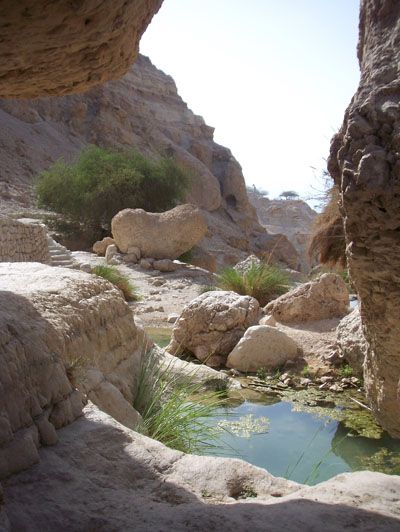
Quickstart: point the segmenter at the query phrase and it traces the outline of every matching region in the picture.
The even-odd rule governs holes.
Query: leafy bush
[[[103,265],[97,265],[91,272],[107,280],[113,284],[122,291],[124,296],[127,301],[135,301],[140,299],[136,287],[129,281],[128,277],[120,272],[117,268],[113,266]]]
[[[288,275],[277,267],[263,263],[259,264],[253,263],[246,271],[240,272],[233,268],[226,268],[218,276],[217,285],[219,289],[233,291],[241,295],[248,295],[253,297],[258,300],[261,306],[263,306],[273,299],[286,292],[289,288]]]
[[[195,382],[195,374],[184,377],[176,376],[170,364],[164,365],[158,364],[150,352],[143,360],[139,377],[137,394],[133,405],[142,415],[143,421],[135,430],[163,443],[169,447],[188,453],[199,453],[217,446],[212,443],[218,440],[221,430],[206,421],[216,415],[217,409],[225,403],[225,397],[224,392],[209,392],[198,395],[203,384]]]
[[[71,165],[61,159],[39,175],[36,189],[39,206],[52,209],[70,219],[100,228],[109,229],[112,217],[123,208],[142,208],[148,211],[161,212],[172,208],[183,200],[190,184],[190,178],[187,172],[170,158],[162,158],[157,161],[152,161],[133,150],[106,149],[91,145],[84,149]]]

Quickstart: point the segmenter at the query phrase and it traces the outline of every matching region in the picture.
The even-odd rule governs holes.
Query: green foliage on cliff
[[[69,164],[61,159],[39,175],[36,189],[39,206],[51,209],[70,220],[77,221],[96,228],[109,229],[112,217],[123,208],[141,208],[151,212],[162,212],[172,208],[184,199],[190,184],[190,178],[187,172],[171,158],[162,158],[156,161],[150,160],[133,150],[107,149],[92,145],[84,149],[73,163]]]

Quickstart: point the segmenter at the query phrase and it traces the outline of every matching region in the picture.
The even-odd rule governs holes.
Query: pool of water
[[[283,401],[274,403],[255,403],[246,401],[238,406],[232,406],[221,409],[211,423],[223,425],[225,430],[221,431],[222,448],[210,450],[208,454],[239,457],[255,465],[268,470],[271,474],[311,485],[328,479],[340,473],[368,469],[393,474],[400,474],[400,442],[384,435],[379,439],[352,436],[342,423],[329,418],[317,416],[307,412],[294,411],[292,403]]]

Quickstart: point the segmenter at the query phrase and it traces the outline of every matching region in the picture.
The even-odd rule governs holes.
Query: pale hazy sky
[[[344,112],[358,84],[359,72],[356,56],[359,0],[164,0],[162,7],[153,20],[141,41],[141,52],[149,56],[155,65],[174,78],[180,94],[194,112],[204,117],[207,124],[215,127],[215,140],[230,148],[242,166],[246,182],[267,189],[274,198],[284,189],[294,189],[303,196],[308,196],[319,184],[310,167],[315,167],[317,175],[324,168],[331,136],[340,127]]]

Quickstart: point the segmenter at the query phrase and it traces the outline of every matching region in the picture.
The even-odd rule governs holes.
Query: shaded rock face
[[[312,266],[308,253],[309,240],[313,222],[317,214],[307,203],[301,200],[271,200],[256,193],[248,192],[249,200],[256,209],[258,218],[262,226],[266,228],[269,233],[274,234],[284,234],[297,251],[299,258],[298,270],[304,272],[308,273]]]
[[[46,263],[50,261],[47,237],[47,229],[42,225],[25,223],[0,215],[0,261],[15,262],[22,262],[33,261]]]
[[[349,310],[349,295],[346,285],[340,276],[331,273],[329,274],[324,274],[317,279],[300,285],[266,305],[264,310],[266,314],[270,314],[278,321],[284,323],[295,323],[308,322],[327,319],[337,317],[341,317],[347,314]]]
[[[141,257],[148,257],[158,259],[175,259],[199,243],[205,235],[207,230],[206,222],[199,209],[192,205],[185,204],[162,213],[149,213],[141,209],[125,209],[121,211],[112,219],[111,228],[114,240],[120,251],[127,254],[131,248],[139,248]]]
[[[85,90],[93,85],[124,75],[137,55],[139,40],[154,14],[158,11],[163,0],[137,0],[133,1],[115,0],[111,3],[94,0],[83,0],[78,3],[58,2],[56,6],[51,2],[24,0],[17,2],[6,0],[1,3],[0,12],[0,30],[1,34],[0,57],[0,97],[31,98],[46,95],[58,95]]]
[[[44,451],[40,464],[5,481],[5,510],[11,530],[116,530],[146,532],[150,530],[218,530],[222,532],[237,530],[260,532],[319,530],[334,532],[341,530],[392,532],[398,528],[398,503],[396,495],[400,489],[400,477],[365,471],[349,474],[342,474],[330,480],[311,487],[273,476],[264,470],[238,459],[204,456],[186,455],[128,429],[89,404],[80,419],[60,431],[60,443]]]
[[[364,362],[367,351],[367,343],[363,333],[360,313],[358,308],[356,308],[347,316],[342,319],[337,328],[337,341],[340,357],[347,361],[353,369],[355,374],[360,377],[363,377],[363,372]]]
[[[134,323],[130,309],[118,291],[109,283],[95,276],[68,269],[47,266],[37,263],[0,263],[0,478],[27,467],[38,460],[37,446],[57,443],[56,429],[70,423],[80,415],[85,395],[121,422],[133,428],[135,413],[131,405],[136,393],[136,377],[141,358],[141,336]]]
[[[174,326],[171,341],[167,348],[169,352],[177,356],[186,350],[192,353],[201,361],[208,365],[217,367],[225,363],[227,356],[231,351],[245,332],[247,328],[257,323],[259,318],[259,302],[250,296],[241,296],[233,292],[225,291],[210,291],[199,296],[192,301],[184,308],[180,317]]]
[[[360,85],[346,112],[342,127],[332,142],[328,169],[340,190],[349,268],[361,302],[361,315],[366,339],[369,345],[365,366],[365,384],[369,402],[379,422],[392,436],[400,437],[400,323],[399,319],[400,297],[400,162],[399,158],[400,142],[400,4],[393,0],[363,0],[361,4],[360,31],[358,54],[361,70]]]

